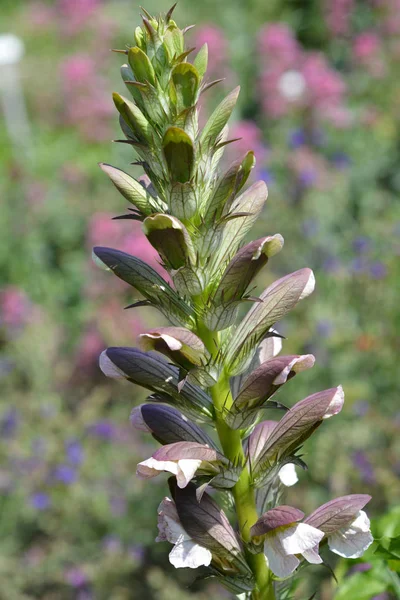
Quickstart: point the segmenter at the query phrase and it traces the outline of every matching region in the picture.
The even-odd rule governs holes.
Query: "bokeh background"
[[[0,89],[3,112],[0,122],[0,435],[0,600],[93,600],[156,600],[215,599],[232,597],[211,582],[196,581],[193,572],[176,572],[168,562],[168,544],[156,544],[156,509],[167,489],[164,477],[144,483],[134,477],[137,462],[151,455],[155,442],[129,428],[129,411],[147,396],[140,388],[107,380],[98,369],[98,355],[107,345],[134,345],[138,332],[161,322],[161,316],[145,308],[123,311],[135,298],[134,291],[92,264],[92,245],[112,246],[144,258],[161,271],[156,254],[134,222],[110,220],[125,211],[125,203],[96,164],[103,160],[140,176],[129,164],[134,158],[130,149],[110,141],[120,136],[110,92],[125,90],[118,74],[122,56],[109,51],[132,43],[134,27],[139,23],[139,4],[130,0],[0,0],[0,34],[17,34],[26,48],[20,61],[11,65],[6,52],[0,52]],[[400,0],[181,0],[174,16],[181,26],[197,24],[187,35],[189,47],[208,42],[211,54],[209,79],[226,78],[203,97],[203,118],[229,90],[240,82],[242,89],[230,136],[241,139],[226,150],[225,164],[252,148],[258,157],[255,177],[267,181],[270,198],[253,238],[279,232],[286,238],[285,247],[259,279],[259,290],[277,277],[307,265],[315,269],[317,291],[281,325],[286,353],[315,353],[317,365],[287,386],[279,399],[290,405],[313,392],[342,383],[347,396],[343,414],[325,424],[304,449],[309,469],[286,497],[306,512],[334,496],[355,492],[371,493],[370,513],[376,537],[400,535],[399,337],[400,315]],[[371,553],[361,561],[331,561],[340,585],[335,584],[328,569],[314,567],[294,597],[304,600],[316,591],[318,600],[359,600],[400,598],[400,585],[392,564]],[[152,13],[169,10],[171,0],[147,0],[145,8]]]

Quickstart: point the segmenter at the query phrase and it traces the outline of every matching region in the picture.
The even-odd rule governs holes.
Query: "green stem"
[[[218,381],[211,389],[211,393],[216,413],[216,427],[221,445],[225,455],[229,460],[235,463],[244,464],[245,460],[240,432],[229,428],[223,417],[223,409],[229,409],[232,403],[228,376],[223,372]],[[250,528],[258,520],[254,490],[248,468],[246,466],[242,471],[240,478],[232,489],[241,536],[244,542],[249,542],[251,538],[250,533]],[[253,554],[245,550],[247,561],[254,574],[257,586],[252,595],[252,600],[276,600],[272,581],[272,574],[267,566],[264,554]],[[205,328],[203,324],[199,323],[197,332],[211,354],[215,355],[218,348],[218,335]]]

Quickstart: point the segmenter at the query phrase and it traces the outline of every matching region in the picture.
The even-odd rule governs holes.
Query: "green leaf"
[[[200,145],[203,153],[207,153],[209,149],[213,147],[228,121],[236,104],[238,96],[240,91],[240,87],[237,87],[221,102],[212,114],[202,132],[200,140]]]
[[[189,63],[180,63],[173,68],[171,75],[171,79],[173,83],[176,94],[177,109],[179,113],[195,104],[199,83],[199,75],[195,67]]]
[[[194,317],[194,313],[191,307],[183,301],[164,279],[153,269],[140,259],[120,251],[109,248],[96,247],[93,250],[95,256],[110,269],[121,279],[135,288],[156,307],[174,324],[187,326],[188,325],[193,325]]]
[[[172,181],[182,183],[188,182],[192,175],[194,167],[194,149],[192,140],[184,130],[176,127],[169,127],[164,136],[162,144],[164,155]]]
[[[188,182],[186,183],[174,183],[171,189],[169,203],[170,209],[172,213],[181,219],[187,220],[195,215],[197,208],[197,198],[194,186]]]
[[[156,83],[156,81],[154,69],[147,55],[138,47],[131,47],[128,53],[128,61],[131,67],[136,80],[137,81],[143,83],[149,82],[153,87]]]
[[[253,185],[237,198],[233,204],[229,215],[244,215],[233,219],[221,225],[222,229],[222,237],[217,250],[212,257],[210,265],[210,271],[213,275],[220,267],[221,263],[231,259],[245,236],[257,220],[265,203],[268,193],[267,187],[264,182],[260,181]]]
[[[375,596],[385,591],[387,587],[385,581],[380,581],[367,573],[356,573],[342,582],[339,589],[335,595],[333,600],[370,600]]]
[[[144,214],[149,214],[153,212],[156,205],[153,197],[145,191],[142,185],[129,175],[120,169],[104,163],[99,163],[100,168],[106,173],[119,192],[141,212]]]
[[[153,144],[153,129],[141,111],[136,105],[117,93],[113,93],[113,99],[115,106],[125,121],[127,123],[134,133],[136,138],[140,141],[148,142]]]
[[[200,49],[195,58],[193,64],[197,70],[200,78],[203,78],[207,70],[208,60],[208,46],[206,42]]]
[[[229,207],[234,197],[242,188],[246,182],[251,171],[255,164],[254,152],[249,152],[243,159],[233,163],[225,174],[220,178],[214,191],[206,207],[204,217],[204,221],[206,226],[210,223],[220,218],[224,209]]]

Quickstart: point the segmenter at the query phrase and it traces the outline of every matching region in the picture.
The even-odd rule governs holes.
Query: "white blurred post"
[[[21,153],[24,157],[31,152],[32,146],[32,139],[30,126],[28,118],[20,76],[19,64],[24,54],[24,45],[21,39],[12,34],[2,34],[0,37],[0,90],[2,109],[4,114],[6,129],[14,150],[15,155],[17,159],[21,159]]]

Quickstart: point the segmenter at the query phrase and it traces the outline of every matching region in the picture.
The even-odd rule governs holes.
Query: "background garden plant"
[[[128,146],[103,144],[108,137],[118,137],[109,89],[121,90],[110,48],[122,48],[131,38],[137,11],[117,1],[75,2],[3,3],[2,28],[22,37],[28,50],[20,66],[35,150],[26,157],[27,138],[15,155],[0,119],[2,216],[0,222],[2,408],[0,417],[2,432],[0,594],[8,597],[132,597],[132,593],[154,598],[221,597],[224,591],[211,582],[193,583],[192,570],[168,568],[166,544],[154,544],[156,507],[165,493],[164,477],[143,483],[132,476],[138,462],[152,455],[156,448],[149,435],[130,432],[127,422],[127,407],[144,400],[139,390],[102,377],[97,365],[98,354],[106,345],[131,344],[138,334],[161,324],[161,315],[147,307],[123,312],[120,307],[131,303],[133,293],[88,263],[92,245],[108,245],[143,258],[165,276],[155,251],[141,232],[141,223],[110,220],[121,212],[121,199],[107,184],[96,162],[103,161],[126,168],[133,154]],[[301,507],[307,515],[330,498],[360,492],[374,496],[369,508],[375,538],[395,538],[398,532],[397,369],[398,194],[396,9],[394,2],[376,4],[335,3],[335,18],[345,29],[332,28],[330,6],[252,2],[250,11],[240,2],[198,3],[181,2],[179,7],[180,21],[198,25],[186,35],[190,47],[208,43],[214,57],[211,78],[227,78],[202,96],[203,119],[238,82],[243,86],[231,124],[231,137],[243,138],[225,149],[223,169],[251,147],[258,159],[248,182],[261,178],[267,182],[271,196],[249,239],[262,238],[274,223],[288,243],[257,276],[257,291],[289,272],[308,265],[316,272],[317,291],[279,324],[287,355],[314,353],[317,364],[281,390],[289,407],[312,391],[343,383],[347,398],[340,417],[326,421],[322,430],[308,441],[304,450],[309,473],[297,469],[299,483],[286,490],[286,503]],[[280,24],[290,33],[273,43],[294,45],[298,57],[287,70],[298,71],[305,54],[323,54],[326,66],[345,84],[340,103],[349,117],[340,127],[318,111],[285,101],[286,111],[282,117],[270,117],[261,106],[265,96],[259,83],[274,62],[284,75],[281,56],[261,45],[261,38]],[[384,552],[373,545],[362,559],[341,560],[330,552],[328,556],[340,585],[322,567],[310,567],[294,595],[303,600],[316,592],[324,599],[395,597],[394,561],[387,563],[388,541]],[[355,47],[364,40],[379,42],[369,46],[369,59],[359,60]],[[168,2],[149,2],[148,11],[169,10]],[[370,71],[378,58],[385,69]],[[139,166],[129,170],[139,178]],[[281,412],[264,417],[278,419]]]

